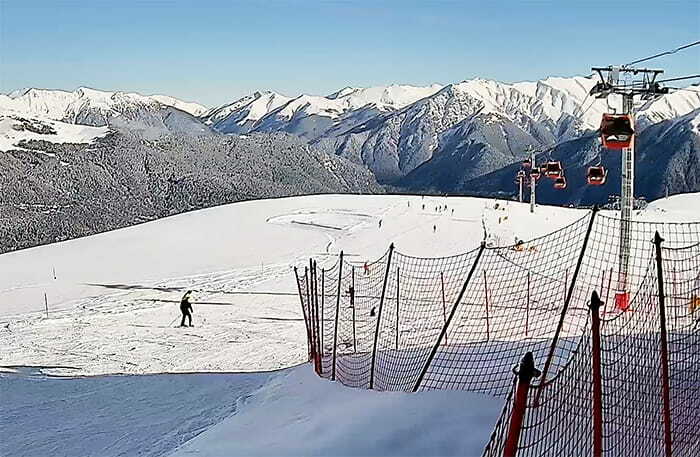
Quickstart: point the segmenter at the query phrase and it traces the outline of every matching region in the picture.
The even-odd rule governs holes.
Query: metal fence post
[[[311,352],[310,355],[310,361],[315,360],[315,343],[313,333],[313,320],[311,302],[309,276],[309,267],[306,265],[304,273],[304,278],[306,290],[306,300],[307,314],[309,321],[309,336]]]
[[[664,283],[661,245],[664,240],[657,231],[654,238],[658,284],[659,313],[660,327],[660,350],[662,386],[663,414],[665,453],[666,457],[671,457],[672,453],[672,429],[670,407],[670,391],[667,331],[665,301]]]
[[[445,289],[444,284],[444,275],[442,271],[441,271],[440,275],[441,283],[442,300],[443,308],[443,326],[445,322],[446,323],[447,319],[446,308]],[[445,345],[447,345],[447,336],[445,336]]]
[[[313,260],[309,259],[308,275],[307,280],[307,294],[309,298],[309,310],[312,344],[312,358],[314,365],[314,370],[318,373],[317,357],[318,351],[316,333],[316,325],[314,301],[314,271]]]
[[[311,358],[311,344],[310,337],[309,324],[306,311],[304,306],[304,302],[303,295],[299,278],[298,271],[297,267],[295,265],[294,270],[297,283],[300,300],[307,336],[307,341],[308,355],[309,361]]]
[[[316,333],[317,354],[317,370],[320,376],[322,374],[322,364],[323,348],[321,344],[320,325],[319,309],[318,290],[318,274],[317,263],[315,260],[313,263],[313,276],[314,302],[315,329]]]
[[[484,269],[483,273],[484,279],[485,302],[486,324],[486,337],[487,343],[490,339],[490,333],[489,310],[489,301],[487,281],[486,272]]]
[[[602,387],[601,356],[600,314],[600,309],[603,304],[595,290],[592,294],[590,303],[591,317],[592,359],[592,370],[593,392],[592,406],[593,410],[593,457],[602,457],[603,430],[602,407]]]
[[[355,354],[357,352],[356,339],[356,320],[355,297],[355,268],[353,265],[351,268],[351,276],[350,299],[350,304],[352,311],[352,324],[353,344],[353,349]]]
[[[387,281],[388,283],[389,270],[394,247],[393,242],[389,247],[387,262],[382,289],[379,306],[377,314],[377,320],[374,338],[370,372],[369,389],[373,389],[375,372],[376,356],[377,345],[379,336],[379,331],[381,323],[382,309],[385,296]]]
[[[594,206],[584,238],[583,243],[571,281],[569,285],[568,289],[555,333],[552,340],[542,373],[542,378],[540,383],[542,386],[546,382],[547,376],[556,348],[570,302],[572,298],[578,275],[581,267],[597,212],[599,210],[597,206]],[[535,396],[535,406],[539,404],[540,390]]]
[[[400,299],[399,276],[399,269],[397,266],[396,283],[396,330],[395,328],[396,336],[396,349],[398,352],[399,344],[399,311]]]
[[[461,301],[476,268],[479,262],[485,248],[485,242],[482,241],[475,260],[472,266],[456,300],[436,342],[433,347],[423,368],[417,379],[412,391],[416,392],[419,388],[438,350],[441,340],[446,337],[447,330],[456,312],[456,310]]]
[[[340,252],[339,267],[339,272],[337,292],[336,310],[335,314],[334,333],[333,351],[332,370],[332,374],[331,379],[336,380],[337,343],[338,327],[340,304],[341,285],[342,279],[343,251]]]
[[[512,411],[504,448],[503,457],[515,457],[517,452],[520,435],[527,407],[527,398],[531,380],[536,377],[540,376],[540,372],[535,366],[532,352],[527,352],[522,359],[517,370],[513,371],[517,375],[518,379]]]
[[[324,344],[325,322],[325,312],[324,308],[325,298],[325,269],[321,268],[321,296],[320,329],[320,341],[321,351],[323,355],[325,352]]]

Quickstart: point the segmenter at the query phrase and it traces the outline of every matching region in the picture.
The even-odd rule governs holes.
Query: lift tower
[[[607,67],[593,67],[592,70],[600,76],[601,81],[591,89],[590,94],[598,98],[606,98],[613,94],[622,96],[622,114],[629,115],[633,120],[634,110],[634,97],[638,96],[645,101],[668,93],[668,88],[662,88],[655,82],[658,75],[663,73],[663,70],[653,69],[609,66]],[[620,207],[621,211],[618,280],[618,294],[624,294],[622,298],[625,308],[629,297],[628,280],[631,240],[631,223],[633,215],[634,193],[634,137],[633,135],[629,146],[622,149]],[[620,74],[630,75],[632,80],[621,81]]]

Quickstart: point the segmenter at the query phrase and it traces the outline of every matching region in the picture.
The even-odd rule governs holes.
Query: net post
[[[309,278],[310,282],[309,286],[310,292],[310,310],[311,324],[312,346],[314,348],[313,355],[314,370],[318,373],[318,343],[316,329],[316,320],[315,297],[315,268],[313,260],[309,258]]]
[[[446,306],[445,291],[444,282],[444,275],[442,271],[441,271],[440,275],[441,283],[442,300],[443,310],[443,324],[446,323],[447,319]],[[445,335],[445,343],[443,344],[447,345],[447,338]]]
[[[352,311],[352,321],[353,343],[353,347],[354,353],[357,353],[356,340],[356,321],[355,298],[355,291],[354,287],[355,283],[354,279],[355,275],[355,267],[351,265],[351,276],[350,299],[350,303]]]
[[[375,331],[371,363],[370,372],[369,389],[373,389],[374,385],[374,381],[376,358],[376,353],[383,306],[388,279],[392,256],[394,248],[394,244],[392,242],[389,247],[389,251],[387,261],[382,289],[379,306],[377,314],[377,321]]]
[[[490,333],[489,310],[489,304],[488,289],[486,272],[487,271],[483,270],[484,284],[485,299],[486,331],[486,337],[487,343],[490,339]]]
[[[307,317],[306,311],[304,305],[303,293],[302,293],[297,266],[294,267],[294,272],[298,288],[298,291],[302,310],[302,314],[304,319],[307,336],[307,353],[310,361],[311,355],[310,337],[309,330],[309,323]]]
[[[527,399],[530,386],[532,379],[540,376],[541,372],[535,367],[533,353],[528,351],[521,360],[518,368],[513,370],[517,377],[517,384],[515,396],[503,452],[503,457],[515,457],[517,452],[520,435],[527,407]]]
[[[543,386],[547,379],[547,375],[553,358],[564,321],[573,293],[586,250],[596,215],[599,210],[596,204],[592,210],[591,215],[584,238],[582,246],[577,262],[565,299],[555,333],[553,337],[543,369],[540,385]],[[538,407],[541,389],[535,395],[534,405]]]
[[[311,298],[310,297],[309,272],[309,268],[307,265],[305,268],[304,274],[306,290],[306,302],[308,309],[308,313],[307,311],[309,321],[308,325],[309,331],[310,351],[310,355],[309,360],[313,361],[315,357],[315,351],[313,333],[313,326],[312,311],[310,303]]]
[[[445,338],[449,326],[464,295],[485,248],[485,242],[482,241],[476,257],[465,281],[446,321],[436,342],[433,347],[423,368],[417,379],[412,391],[415,392],[419,389],[424,377],[428,370],[438,350],[441,340]]]
[[[333,350],[332,361],[332,371],[331,380],[335,381],[336,379],[337,346],[338,324],[339,318],[340,301],[341,287],[342,277],[343,255],[344,257],[343,251],[341,251],[339,261],[339,272],[337,292],[336,309],[335,315],[334,332]]]
[[[400,299],[399,276],[399,269],[397,266],[396,275],[396,326],[395,331],[396,335],[396,349],[398,352],[399,344],[399,313]]]
[[[325,312],[324,308],[325,302],[325,270],[323,267],[321,270],[321,300],[320,323],[320,343],[322,358],[323,359],[324,351],[325,353],[324,346],[325,320]],[[321,364],[321,371],[323,367]]]
[[[654,238],[657,275],[658,279],[659,317],[660,331],[660,352],[662,387],[663,415],[665,454],[666,457],[672,457],[672,428],[670,408],[670,383],[669,379],[668,346],[666,316],[664,284],[662,257],[662,244],[664,240],[660,235],[658,231],[656,231]]]
[[[602,384],[601,361],[600,311],[600,309],[603,304],[597,292],[593,290],[590,303],[591,319],[592,357],[592,370],[593,392],[592,404],[593,426],[593,452],[592,457],[602,457],[603,430],[602,407]]]
[[[317,350],[316,356],[317,358],[317,371],[319,375],[322,375],[322,360],[323,348],[321,342],[320,324],[319,309],[318,286],[318,274],[317,261],[313,261],[314,270],[313,277],[314,299],[314,306],[315,326]]]

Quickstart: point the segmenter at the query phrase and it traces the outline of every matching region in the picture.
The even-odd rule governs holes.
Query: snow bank
[[[438,391],[414,393],[380,392],[348,388],[316,377],[309,365],[281,372],[250,397],[237,413],[198,436],[174,453],[173,457],[211,457],[227,455],[270,456],[311,456],[350,455],[363,456],[450,455],[471,456],[480,455],[502,407],[502,400],[468,392]]]
[[[251,456],[336,455],[479,455],[502,408],[501,400],[466,392],[436,391],[413,394],[387,393],[352,389],[318,378],[308,364],[279,372],[244,374],[169,374],[146,376],[106,376],[70,379],[45,377],[39,369],[21,369],[13,373],[0,373],[0,389],[4,395],[0,419],[0,455],[25,456],[55,456],[99,455],[103,457],[131,455],[152,456],[218,456],[241,455]]]

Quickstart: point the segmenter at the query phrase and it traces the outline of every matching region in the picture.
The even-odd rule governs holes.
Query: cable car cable
[[[627,67],[639,63],[654,59],[662,56],[669,55],[676,53],[681,50],[700,44],[700,41],[696,41],[679,47],[669,51],[664,52],[651,56],[633,61],[622,66]]]
[[[682,77],[673,78],[657,81],[655,82],[660,83],[676,81],[684,80],[689,79],[700,78],[700,74],[696,74],[698,75],[694,75]]]

